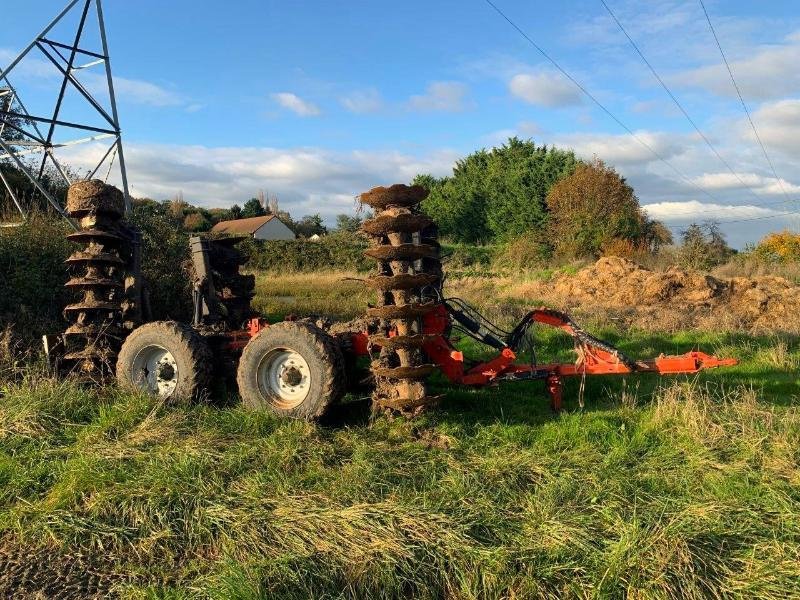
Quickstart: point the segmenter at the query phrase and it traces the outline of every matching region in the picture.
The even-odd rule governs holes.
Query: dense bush
[[[786,231],[772,233],[763,238],[750,252],[756,258],[768,261],[784,263],[800,261],[800,234],[794,233]]]
[[[681,234],[682,243],[677,256],[679,264],[685,268],[700,270],[707,270],[725,263],[737,252],[728,246],[724,236],[715,222],[709,222],[702,225],[692,224]]]
[[[319,241],[298,240],[280,241],[246,240],[240,244],[240,249],[249,256],[248,268],[255,269],[287,272],[303,272],[319,270],[346,270],[365,271],[374,266],[375,262],[364,257],[363,253],[367,246],[366,240],[355,234],[343,232],[322,237]]]
[[[135,207],[130,220],[142,233],[143,252],[142,271],[149,295],[153,318],[157,320],[172,319],[186,321],[190,319],[192,306],[192,285],[189,267],[190,263],[189,236],[181,226],[181,221],[171,217],[162,205],[140,205]]]
[[[420,175],[413,181],[431,191],[430,195],[422,204],[423,210],[435,219],[443,237],[460,242],[472,243],[479,242],[506,241],[532,230],[542,229],[547,220],[547,209],[545,199],[549,190],[554,183],[573,172],[578,162],[573,152],[545,146],[537,146],[534,142],[511,138],[502,147],[478,151],[457,162],[450,177],[437,179],[429,175]]]
[[[548,263],[552,257],[552,246],[539,234],[532,232],[518,237],[502,246],[495,259],[494,265],[502,269],[509,269],[517,271],[543,266]]]
[[[557,182],[550,190],[547,197],[547,205],[550,215],[548,229],[556,255],[568,259],[591,257],[617,252],[632,256],[657,250],[660,246],[672,242],[669,230],[659,223],[650,221],[642,210],[632,187],[613,169],[596,158],[592,163],[578,165],[573,173]]]
[[[497,254],[498,246],[488,245],[450,244],[446,243],[442,245],[442,261],[446,269],[457,269],[474,268],[479,267],[484,268],[489,267]]]
[[[29,342],[39,338],[42,334],[63,329],[62,309],[70,296],[63,286],[67,279],[64,261],[69,256],[71,244],[65,239],[68,229],[65,223],[35,220],[18,227],[0,229],[0,328],[10,325]]]
[[[18,227],[0,229],[0,328],[13,324],[15,332],[27,342],[35,342],[42,334],[62,331],[66,324],[62,315],[63,307],[71,301],[72,295],[63,287],[68,278],[64,261],[75,247],[65,237],[69,232],[68,226],[61,220],[38,218]],[[149,290],[154,319],[172,318],[186,320],[191,316],[191,280],[184,268],[189,259],[188,236],[166,216],[155,211],[137,209],[131,219],[142,231],[143,243],[143,273]]]

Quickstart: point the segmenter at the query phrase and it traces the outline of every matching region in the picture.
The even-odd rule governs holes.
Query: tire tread
[[[138,350],[137,344],[142,337],[153,335],[164,340],[173,340],[178,343],[177,352],[184,355],[192,367],[184,381],[183,390],[175,399],[195,401],[201,399],[211,383],[213,364],[213,356],[208,344],[192,327],[187,324],[174,321],[158,321],[145,324],[134,330],[128,337],[123,345],[118,357],[116,370],[118,382],[122,385],[133,386],[133,376],[131,369],[135,355]]]

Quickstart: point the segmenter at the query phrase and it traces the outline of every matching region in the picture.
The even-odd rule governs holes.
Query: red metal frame
[[[461,385],[484,386],[501,379],[539,379],[545,381],[554,411],[561,408],[564,378],[577,376],[618,375],[649,372],[662,375],[673,374],[693,374],[705,369],[737,365],[738,360],[730,358],[720,359],[700,351],[692,351],[676,356],[660,356],[656,358],[627,364],[611,352],[581,338],[572,323],[561,314],[544,308],[531,311],[530,321],[559,328],[574,338],[578,357],[575,363],[516,364],[517,354],[509,347],[504,348],[493,358],[466,370],[464,354],[454,347],[446,335],[452,319],[444,306],[440,306],[423,319],[423,333],[436,336],[423,347],[430,360],[436,364],[450,382]],[[251,339],[270,324],[263,318],[254,318],[249,321],[247,329],[229,333],[228,349],[241,351]],[[353,333],[351,339],[352,353],[358,356],[367,356],[370,351],[369,335],[366,331]]]
[[[531,321],[559,328],[575,338],[578,357],[575,363],[516,364],[517,354],[509,347],[502,349],[496,357],[466,370],[463,353],[454,348],[445,334],[450,323],[450,318],[445,307],[441,306],[424,318],[423,331],[427,334],[433,334],[437,337],[424,345],[425,352],[452,383],[475,386],[484,386],[501,379],[541,379],[545,381],[553,409],[558,410],[561,406],[564,377],[608,375],[619,375],[648,372],[664,375],[673,374],[693,374],[705,369],[735,365],[739,362],[733,358],[720,359],[700,351],[691,351],[679,356],[660,356],[654,359],[638,361],[632,367],[624,363],[619,357],[604,349],[578,339],[574,326],[554,312],[547,309],[537,309],[530,314]],[[361,350],[359,354],[367,354],[368,337],[364,331],[353,335],[353,348]]]
[[[235,351],[241,350],[249,343],[250,339],[259,333],[260,331],[269,327],[269,323],[266,319],[260,318],[253,318],[248,321],[248,325],[247,329],[239,330],[227,333],[228,340],[227,349]]]

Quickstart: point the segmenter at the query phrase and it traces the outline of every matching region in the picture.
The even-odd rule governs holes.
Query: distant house
[[[322,237],[318,234],[314,234],[309,238],[307,238],[311,241],[312,241],[316,242],[321,241]]]
[[[215,233],[221,233],[237,235],[249,235],[255,239],[264,240],[295,240],[295,235],[290,228],[274,215],[263,216],[226,221],[222,221],[213,226],[211,231]]]

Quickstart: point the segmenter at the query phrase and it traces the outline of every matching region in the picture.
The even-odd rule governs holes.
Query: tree
[[[323,235],[327,233],[327,229],[323,223],[322,218],[318,213],[313,215],[307,215],[294,224],[295,233],[304,237],[308,238],[316,234],[319,235]]]
[[[0,87],[0,138],[13,149],[20,149],[19,142],[26,137],[19,129],[32,130],[33,122],[23,117],[12,117],[8,113],[22,114],[23,110],[9,88]],[[28,210],[52,211],[51,207],[44,197],[12,159],[0,159],[0,169],[14,194]],[[40,182],[56,200],[63,204],[68,187],[67,182],[49,159],[42,173]],[[0,214],[12,206],[12,199],[5,187],[0,184]],[[61,168],[74,180],[79,178],[74,170],[67,165],[61,163]],[[38,166],[33,167],[33,161],[28,161],[28,166],[38,173]]]
[[[278,210],[274,213],[279,220],[292,230],[295,235],[298,235],[297,225],[292,218],[289,211]]]
[[[262,208],[264,210],[265,214],[269,214],[268,209],[268,205],[267,198],[266,194],[262,188],[258,192],[257,197],[259,204]]]
[[[201,212],[193,212],[186,215],[183,226],[188,231],[196,232],[207,231],[210,227],[210,222]]]
[[[259,199],[254,197],[247,201],[241,211],[241,218],[247,218],[263,216],[267,214]]]
[[[713,221],[707,221],[701,226],[695,223],[690,224],[681,234],[682,242],[678,257],[682,266],[697,270],[707,270],[725,262],[736,252],[728,246],[723,234],[719,228],[719,224]]]
[[[184,200],[182,191],[179,191],[174,198],[170,201],[169,208],[169,213],[173,218],[177,219],[182,220],[185,212],[188,207],[188,203]]]
[[[236,220],[242,218],[242,208],[237,204],[233,204],[229,210],[229,218],[232,220]]]
[[[550,212],[550,237],[557,255],[570,258],[595,257],[599,255],[603,246],[617,240],[629,242],[634,246],[644,245],[647,221],[632,187],[612,168],[607,166],[597,158],[591,163],[578,165],[574,172],[553,185],[547,197],[547,206]]]
[[[756,257],[772,262],[796,262],[800,261],[800,234],[785,230],[781,232],[774,232],[769,234],[765,237],[751,250]]]
[[[362,222],[362,218],[354,215],[340,214],[336,216],[336,230],[342,232],[354,233],[360,230]]]
[[[21,112],[19,104],[16,100],[10,88],[0,87],[0,113],[5,113],[0,120],[1,139],[8,144],[23,139],[23,134],[16,128],[22,128],[31,125],[31,121],[21,117],[12,117],[6,113],[13,113],[20,114]],[[2,125],[5,121],[5,126]]]
[[[546,196],[552,185],[562,178],[572,173],[579,162],[572,152],[536,145],[532,140],[524,141],[514,137],[501,147],[478,151],[457,162],[450,177],[436,179],[429,175],[419,175],[413,182],[429,189],[430,195],[422,202],[422,208],[437,222],[442,236],[468,243],[510,240],[524,233],[543,229],[547,220]]]
[[[656,220],[647,219],[644,226],[644,241],[647,248],[651,253],[656,254],[663,247],[673,243],[673,235],[669,228],[661,222]]]

